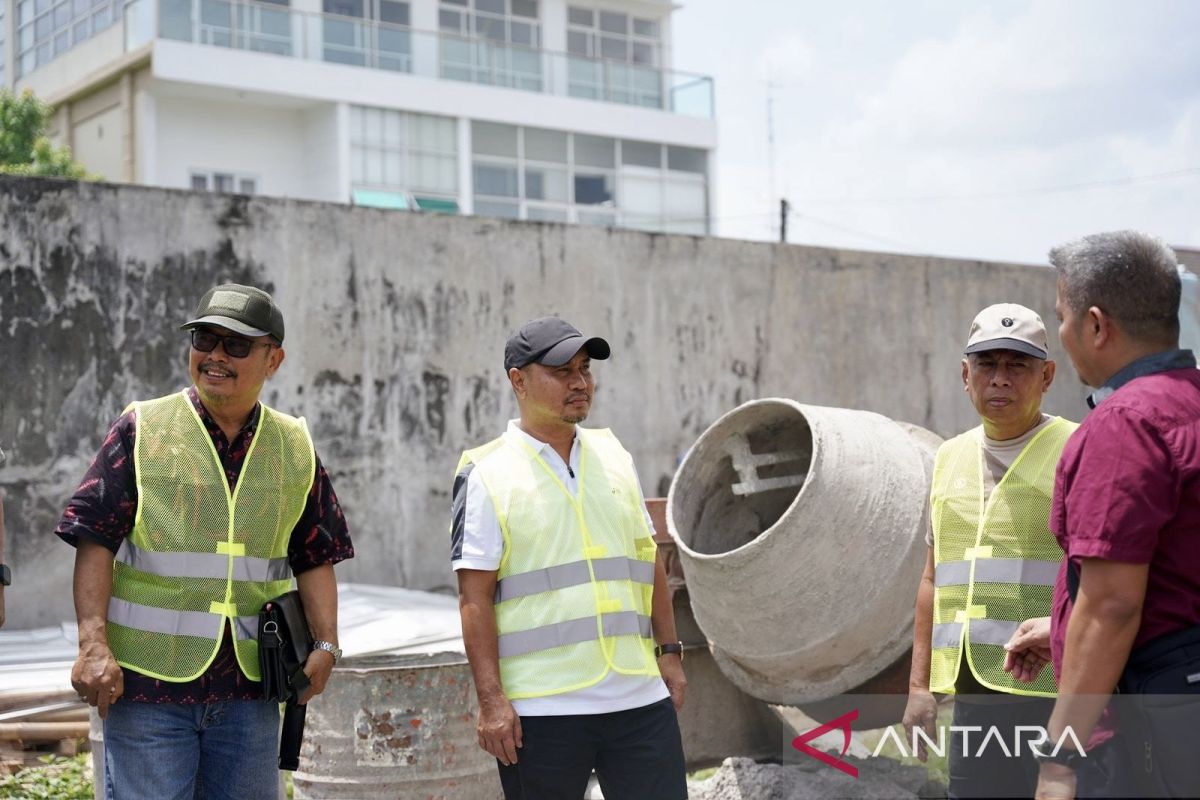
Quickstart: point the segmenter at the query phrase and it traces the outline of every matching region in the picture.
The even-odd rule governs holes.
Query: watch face
[[[0,585],[6,586],[11,585],[11,569],[6,565],[0,564]]]

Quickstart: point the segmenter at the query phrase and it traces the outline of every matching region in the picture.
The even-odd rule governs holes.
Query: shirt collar
[[[220,432],[221,428],[203,404],[194,384],[187,389],[187,395],[205,427],[212,436],[215,431]],[[260,415],[261,403],[256,403],[250,415],[239,432],[239,436],[247,432],[252,433],[256,428]]]
[[[521,429],[518,419],[510,419],[507,425],[507,431],[519,437],[531,447],[537,454],[541,455],[544,449],[553,449],[550,444],[537,439]],[[578,427],[576,427],[576,434],[573,441],[570,455],[573,462],[580,446],[580,437],[578,434]]]
[[[1156,373],[1197,366],[1196,357],[1190,349],[1173,349],[1145,356],[1130,363],[1116,373],[1101,387],[1088,396],[1087,401],[1090,408],[1094,408],[1126,384],[1137,378]]]

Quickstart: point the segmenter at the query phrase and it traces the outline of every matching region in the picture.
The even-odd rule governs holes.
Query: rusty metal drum
[[[468,663],[461,653],[367,656],[344,659],[333,672],[325,693],[310,704],[298,770],[294,774],[294,796],[299,800],[402,798],[417,800],[496,800],[502,796],[495,760],[478,747],[476,731],[477,703]]]

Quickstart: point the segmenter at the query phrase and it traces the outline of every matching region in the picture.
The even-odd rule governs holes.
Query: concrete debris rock
[[[812,760],[796,764],[760,764],[748,758],[728,758],[707,781],[689,783],[689,800],[915,800],[919,798],[945,798],[945,787],[931,780],[923,768],[904,765],[886,758],[858,759],[847,757],[846,761],[859,769],[857,778]]]

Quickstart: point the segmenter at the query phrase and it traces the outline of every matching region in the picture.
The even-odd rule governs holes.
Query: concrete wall
[[[184,336],[176,330],[206,288],[224,279],[253,283],[273,291],[287,318],[286,363],[264,393],[268,404],[307,416],[352,526],[358,557],[338,569],[344,579],[428,588],[449,587],[447,520],[452,471],[460,450],[496,436],[515,409],[501,365],[504,338],[530,317],[556,312],[612,342],[614,357],[596,369],[600,384],[592,422],[612,428],[634,453],[647,494],[664,495],[678,458],[712,420],[741,401],[779,395],[810,403],[869,409],[949,435],[977,423],[959,381],[959,356],[971,318],[981,306],[1003,300],[1026,303],[1053,321],[1054,275],[1045,268],[396,212],[314,203],[99,184],[3,179],[0,188],[0,443],[11,457],[0,471],[16,583],[8,597],[9,623],[21,627],[70,618],[71,550],[51,535],[54,525],[110,424],[129,400],[167,393],[186,384]],[[1063,358],[1047,409],[1077,419],[1084,414],[1083,390]]]

